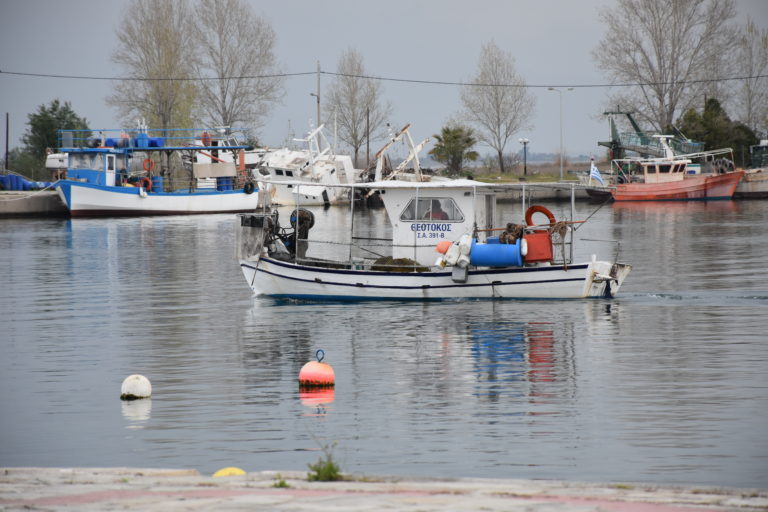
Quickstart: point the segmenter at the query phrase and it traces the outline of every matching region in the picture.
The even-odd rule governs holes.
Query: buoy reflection
[[[121,401],[121,409],[123,417],[130,422],[126,427],[130,429],[139,429],[143,428],[143,424],[150,419],[152,399],[141,399],[143,400]]]
[[[299,393],[299,397],[302,404],[309,407],[315,407],[333,402],[335,397],[335,392],[334,388],[315,388],[313,389],[302,389]]]

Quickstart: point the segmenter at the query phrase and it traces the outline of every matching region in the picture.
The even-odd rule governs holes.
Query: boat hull
[[[615,201],[648,201],[671,200],[703,200],[732,199],[739,182],[742,178],[744,171],[735,171],[730,173],[708,176],[701,175],[687,176],[682,180],[659,183],[634,183],[618,184],[613,191],[613,197]]]
[[[764,199],[768,198],[768,170],[760,168],[761,169],[751,169],[746,171],[742,180],[737,187],[733,198],[748,199]]]
[[[71,216],[109,216],[132,215],[161,215],[252,212],[258,205],[259,190],[249,194],[241,190],[219,191],[207,191],[171,193],[155,192],[147,193],[143,188],[131,187],[115,187],[76,182],[60,181],[56,186],[59,195],[69,210]]]
[[[296,186],[289,184],[284,184],[277,181],[269,182],[271,193],[271,203],[281,205],[320,206],[348,203],[348,197],[340,193],[342,189],[331,188],[321,185],[315,185],[311,184],[307,185]],[[262,189],[264,184],[260,184]]]
[[[402,273],[322,268],[300,265],[263,257],[257,261],[240,261],[242,271],[255,294],[284,298],[318,300],[424,300],[513,298],[522,299],[566,299],[596,297],[612,297],[618,290],[631,269],[629,265],[598,261],[565,267],[551,266],[493,269],[489,268],[470,268],[465,282],[454,282],[451,271]]]

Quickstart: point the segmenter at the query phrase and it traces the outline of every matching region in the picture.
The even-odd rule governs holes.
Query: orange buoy
[[[439,242],[436,247],[437,252],[442,254],[446,254],[453,242],[446,240]]]
[[[299,375],[299,384],[300,388],[334,387],[335,383],[335,377],[333,369],[330,365],[321,362],[325,355],[323,350],[317,350],[316,355],[318,361],[311,361],[305,364],[302,368]]]

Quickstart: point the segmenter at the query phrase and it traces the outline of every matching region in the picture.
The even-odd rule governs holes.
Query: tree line
[[[597,66],[614,86],[606,96],[605,105],[631,112],[654,133],[667,133],[674,127],[711,149],[729,144],[754,145],[768,126],[768,34],[749,19],[744,26],[735,25],[736,0],[618,0],[598,12],[606,33],[591,55]],[[122,73],[107,101],[123,119],[145,120],[149,126],[163,129],[198,125],[225,126],[249,133],[254,141],[275,105],[283,99],[285,75],[276,60],[277,35],[268,20],[255,14],[246,0],[129,0],[117,31],[117,45],[111,57]],[[514,56],[492,40],[482,44],[475,72],[459,87],[461,108],[446,121],[430,154],[456,175],[467,161],[479,157],[472,148],[479,143],[493,149],[499,172],[509,171],[508,144],[517,132],[531,127],[536,102],[524,78],[516,70]],[[322,118],[337,123],[339,139],[360,166],[360,150],[367,141],[384,139],[393,104],[386,100],[382,81],[370,77],[359,51],[349,47],[339,57],[334,78],[323,96]],[[30,115],[23,149],[14,150],[11,161],[21,172],[44,159],[46,148],[56,147],[51,135],[58,128],[85,129],[87,121],[74,114],[69,103],[57,99]],[[730,110],[737,121],[731,121],[725,110]]]

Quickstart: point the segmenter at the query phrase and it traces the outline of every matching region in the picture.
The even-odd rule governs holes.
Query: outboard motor
[[[254,261],[258,261],[266,244],[269,245],[276,236],[278,230],[277,211],[269,212],[241,214],[237,216],[239,220],[239,225],[236,231],[236,244],[237,252],[236,256],[239,260]]]
[[[297,208],[291,214],[289,220],[294,231],[284,240],[285,245],[292,254],[296,254],[299,258],[304,258],[307,250],[308,244],[307,240],[309,231],[314,225],[315,220],[312,212],[303,208]]]

